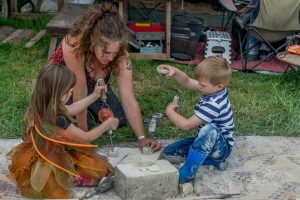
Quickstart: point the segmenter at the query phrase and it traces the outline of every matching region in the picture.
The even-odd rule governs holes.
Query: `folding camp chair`
[[[300,0],[284,0],[286,1],[278,0],[260,0],[259,12],[253,23],[245,27],[246,35],[242,42],[241,36],[241,32],[238,30],[238,34],[240,46],[240,53],[243,69],[246,69],[247,64],[248,61],[247,56],[250,49],[247,41],[250,33],[254,37],[259,41],[264,42],[270,49],[272,51],[259,62],[253,66],[247,68],[248,69],[252,70],[260,64],[275,55],[286,47],[293,39],[294,34],[300,31]],[[282,42],[281,45],[275,47],[274,44],[276,42],[283,41],[285,38],[285,42]],[[245,50],[243,51],[243,46],[245,46]]]
[[[222,6],[223,10],[221,25],[222,29],[224,29],[224,30],[230,26],[228,25],[231,25],[232,20],[237,13],[239,9],[240,9],[245,6],[249,3],[249,0],[242,0],[238,1],[230,0],[218,0],[219,4]],[[226,14],[226,18],[225,16]],[[226,23],[225,21],[226,19]]]
[[[144,21],[151,21],[150,19],[151,17],[157,21],[160,21],[156,15],[155,11],[156,12],[157,11],[164,5],[162,1],[149,0],[144,2],[143,1],[139,1],[131,0],[127,2],[129,3],[129,7],[131,7],[135,8],[139,15],[140,14],[142,16]],[[130,12],[129,14],[129,20],[130,18]],[[150,11],[145,11],[148,10]],[[148,5],[149,4],[151,5]]]

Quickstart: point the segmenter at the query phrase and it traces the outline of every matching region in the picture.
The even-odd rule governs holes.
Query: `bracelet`
[[[140,137],[139,135],[138,140],[145,139],[145,136],[143,135],[141,136]]]

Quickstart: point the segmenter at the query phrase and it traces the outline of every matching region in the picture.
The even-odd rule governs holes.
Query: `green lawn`
[[[287,73],[282,75],[268,75],[234,72],[232,80],[229,87],[230,98],[234,114],[236,128],[235,135],[266,135],[289,136],[300,136],[300,72]],[[22,134],[22,122],[23,116],[27,108],[30,96],[31,90],[34,84],[34,80],[39,70],[46,62],[46,54],[50,40],[49,36],[45,36],[42,40],[37,43],[33,48],[29,49],[24,48],[24,44],[19,45],[5,44],[0,45],[0,127],[0,138],[19,138]],[[144,116],[149,117],[155,112],[163,112],[167,105],[173,100],[174,92],[167,90],[160,85],[159,77],[156,71],[156,66],[164,62],[139,60],[133,60],[135,88],[137,98]],[[198,98],[198,94],[194,92],[186,90],[177,86],[173,80],[167,80],[166,84],[172,87],[177,87],[180,91],[180,113],[187,116],[193,115],[193,106],[196,102]],[[163,118],[158,123],[155,138],[162,139],[179,138],[186,136],[192,132],[181,131],[171,124],[167,118]],[[115,131],[115,140],[118,142],[131,141],[135,141],[131,129],[128,127],[123,129]],[[190,66],[176,64],[176,66],[192,76],[194,67]],[[96,143],[103,144],[108,144],[107,135],[96,141]],[[45,22],[41,22],[41,27],[43,27]],[[145,123],[145,128],[147,131],[147,126]],[[112,82],[114,85],[114,78]]]

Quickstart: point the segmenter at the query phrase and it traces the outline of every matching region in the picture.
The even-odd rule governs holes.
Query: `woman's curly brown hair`
[[[100,46],[106,48],[108,43],[114,42],[119,43],[120,47],[119,51],[112,61],[106,66],[105,71],[107,72],[111,72],[116,75],[119,71],[118,65],[121,60],[125,58],[126,54],[127,40],[127,30],[115,6],[108,2],[104,2],[89,9],[87,11],[81,19],[74,23],[73,27],[67,36],[77,37],[77,42],[73,45],[73,50],[77,58],[85,58],[84,62],[85,66],[91,67],[97,58],[94,52],[95,46]],[[66,43],[69,44],[68,40],[66,36]]]

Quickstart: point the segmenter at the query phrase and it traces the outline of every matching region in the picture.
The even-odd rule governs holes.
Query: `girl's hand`
[[[176,72],[176,68],[169,65],[167,65],[161,64],[163,65],[159,65],[157,68],[158,73],[159,73],[166,76],[172,77]]]
[[[104,82],[104,84],[99,82],[99,80],[98,80],[95,86],[94,92],[92,92],[96,95],[98,96],[96,97],[100,97],[107,92],[107,86]]]
[[[104,122],[108,124],[109,128],[109,129],[114,130],[116,130],[119,124],[119,119],[115,117],[111,117],[109,118]]]

